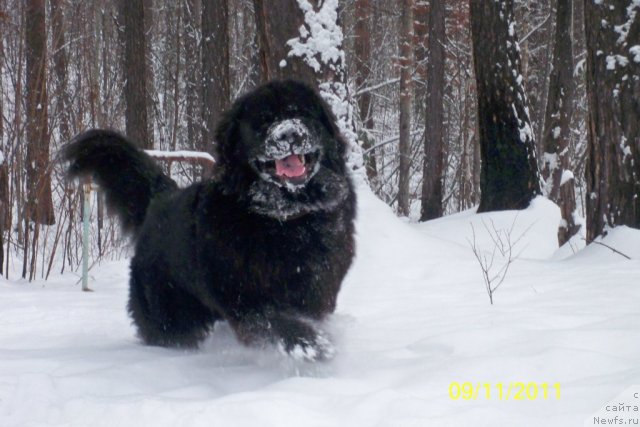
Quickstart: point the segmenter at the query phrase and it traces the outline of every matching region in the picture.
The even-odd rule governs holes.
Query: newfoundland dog
[[[105,192],[108,205],[135,240],[135,254],[132,258],[128,309],[142,340],[151,345],[182,347],[198,346],[218,320],[228,321],[240,342],[250,345],[273,344],[295,358],[317,360],[332,357],[333,349],[325,334],[317,328],[317,323],[334,310],[339,289],[354,256],[354,219],[356,208],[356,197],[345,163],[346,144],[327,105],[313,89],[299,82],[282,81],[269,83],[238,99],[225,114],[216,130],[216,163],[214,177],[181,190],[151,158],[120,134],[107,130],[90,130],[76,137],[63,151],[71,176],[91,176]]]

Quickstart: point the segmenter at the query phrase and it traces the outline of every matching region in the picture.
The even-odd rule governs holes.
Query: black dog
[[[218,319],[227,321],[244,344],[273,343],[293,356],[313,360],[331,357],[331,343],[313,325],[335,309],[337,294],[354,255],[354,225],[356,198],[344,161],[346,146],[328,106],[310,87],[294,81],[271,82],[238,99],[223,118],[216,131],[216,172],[212,179],[181,189],[144,153],[118,133],[106,130],[91,130],[76,137],[62,152],[70,164],[70,175],[91,175],[105,192],[108,204],[135,239],[135,255],[132,260],[128,309],[142,339],[150,345],[187,347],[197,346]]]

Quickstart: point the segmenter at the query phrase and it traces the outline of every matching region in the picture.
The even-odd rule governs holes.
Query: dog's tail
[[[97,129],[87,131],[77,136],[61,150],[62,158],[70,162],[68,172],[71,177],[85,176],[92,177],[105,193],[108,208],[117,214],[125,231],[130,232],[135,236],[143,222],[151,200],[159,194],[177,189],[176,183],[163,173],[154,160],[122,135],[114,131]]]

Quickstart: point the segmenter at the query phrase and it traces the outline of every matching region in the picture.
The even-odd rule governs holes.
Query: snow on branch
[[[144,150],[149,156],[160,159],[173,160],[175,161],[180,160],[187,161],[191,160],[197,162],[214,164],[215,162],[214,158],[210,154],[205,152],[189,151],[182,150],[176,151]]]
[[[344,59],[344,50],[342,49],[343,37],[342,29],[338,24],[338,0],[326,0],[317,12],[308,0],[297,0],[299,7],[303,11],[305,23],[299,28],[300,37],[289,40],[287,44],[291,49],[288,56],[303,58],[306,64],[312,68],[317,74],[322,71],[322,64],[327,65],[333,69],[340,68],[340,73]]]
[[[215,164],[215,159],[209,153],[203,152],[179,150],[179,151],[144,150],[146,151],[144,152],[155,159],[171,162],[178,161],[185,161],[191,163],[198,164],[203,167],[206,172],[211,172]]]

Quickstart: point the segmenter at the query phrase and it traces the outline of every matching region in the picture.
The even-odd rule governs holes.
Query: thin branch
[[[538,25],[532,29],[529,33],[522,37],[519,43],[524,43],[530,36],[536,32],[547,23],[551,16],[551,14],[548,14],[544,20]]]
[[[400,80],[400,78],[394,78],[381,83],[358,90],[354,95],[353,93],[353,97],[357,97],[361,95],[381,88],[392,84],[398,83]]]
[[[399,140],[399,136],[397,135],[393,137],[392,137],[381,142],[363,151],[363,156],[368,154],[370,152],[378,148],[388,144]],[[412,137],[424,132],[424,129],[419,129],[411,132],[410,136]]]
[[[601,242],[596,241],[592,241],[591,243],[600,245],[605,247],[620,255],[629,260],[632,260],[632,258],[625,254],[608,245]],[[583,238],[582,240],[586,240],[585,241],[587,240]]]

